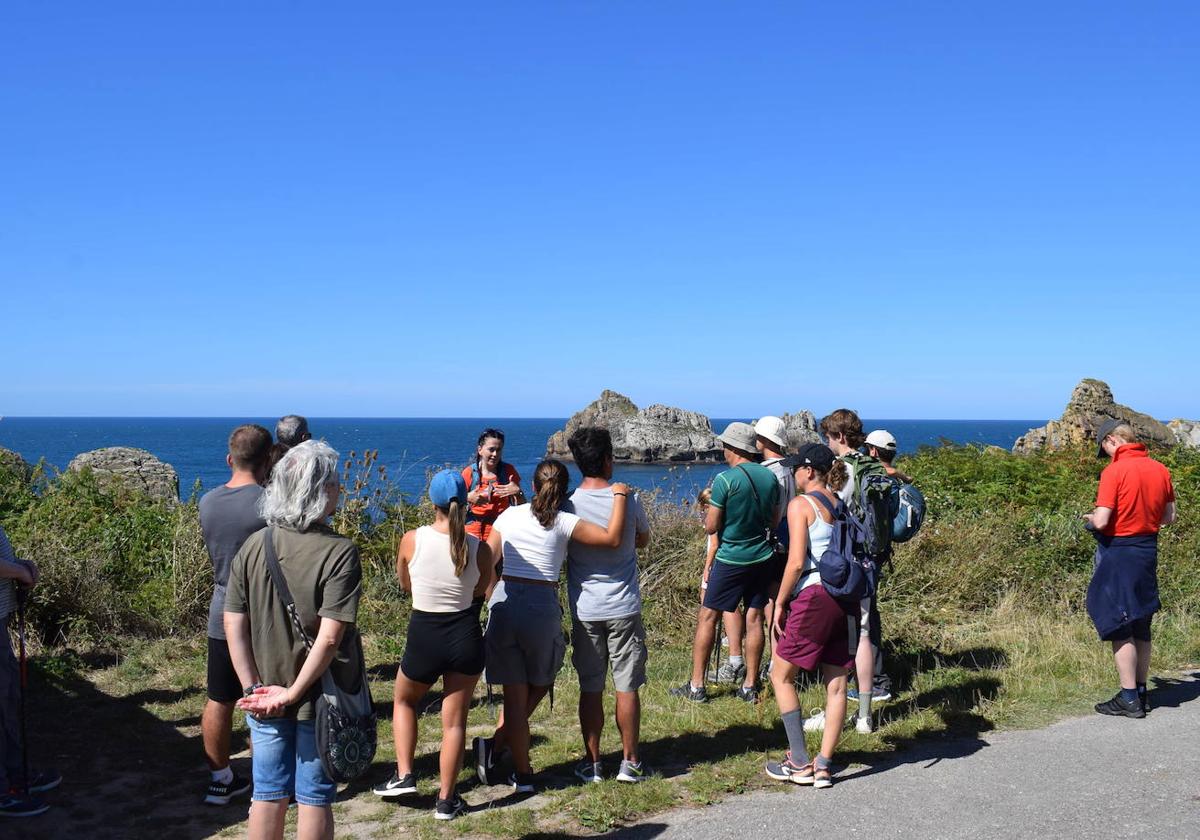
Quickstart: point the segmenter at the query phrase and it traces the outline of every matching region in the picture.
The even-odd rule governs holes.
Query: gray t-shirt
[[[568,598],[573,616],[584,621],[599,621],[626,617],[639,614],[641,607],[636,550],[636,534],[649,532],[649,521],[637,495],[629,496],[621,543],[616,549],[587,546],[571,540],[568,547]],[[614,500],[611,488],[599,489],[576,489],[564,506],[565,510],[602,527],[608,527]]]
[[[207,634],[210,638],[225,639],[223,616],[226,589],[233,560],[248,537],[266,526],[257,507],[263,491],[257,483],[232,488],[222,485],[206,493],[201,499],[199,505],[200,522],[204,540],[213,566],[215,587],[210,604]]]
[[[796,495],[795,481],[793,471],[784,465],[782,459],[772,458],[763,461],[761,465],[768,469],[775,475],[780,488],[779,502],[776,522],[780,523],[785,519],[787,506]]]

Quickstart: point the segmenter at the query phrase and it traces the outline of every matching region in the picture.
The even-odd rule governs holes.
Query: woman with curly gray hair
[[[350,693],[357,690],[365,676],[361,644],[355,625],[361,589],[361,565],[352,541],[335,533],[326,523],[339,502],[338,453],[323,442],[308,440],[290,449],[277,464],[259,506],[268,527],[249,537],[233,562],[225,604],[224,621],[231,657],[246,696],[236,704],[246,712],[252,738],[254,792],[247,835],[253,840],[282,839],[289,798],[298,802],[298,839],[333,838],[332,806],[337,787],[322,768],[316,741],[314,703],[323,673],[330,668],[339,686]],[[293,624],[273,582],[264,548],[270,539],[308,637],[313,640],[311,652]]]

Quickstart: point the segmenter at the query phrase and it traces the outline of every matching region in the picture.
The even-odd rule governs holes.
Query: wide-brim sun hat
[[[754,428],[747,423],[735,421],[728,425],[718,438],[724,445],[751,455],[756,454],[756,434]]]

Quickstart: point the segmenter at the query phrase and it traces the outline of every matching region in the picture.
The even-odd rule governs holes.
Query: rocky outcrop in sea
[[[116,482],[128,488],[155,498],[177,501],[179,497],[179,480],[175,469],[146,450],[130,447],[119,446],[103,448],[79,454],[69,462],[67,472],[91,470],[101,482],[106,484]]]
[[[570,460],[572,456],[566,443],[571,434],[580,427],[593,425],[607,428],[612,436],[615,461],[653,463],[695,463],[718,462],[722,460],[722,448],[706,415],[656,403],[640,410],[627,396],[605,389],[599,398],[571,417],[563,430],[554,433],[547,442],[546,457]],[[782,416],[788,433],[789,450],[794,450],[800,443],[818,440],[815,417],[808,410]]]
[[[1200,422],[1177,419],[1165,424],[1150,416],[1115,402],[1111,389],[1105,382],[1094,379],[1084,379],[1075,388],[1063,414],[1059,420],[1053,420],[1043,427],[1032,429],[1014,443],[1013,452],[1020,454],[1045,449],[1053,450],[1095,444],[1095,433],[1106,420],[1115,419],[1129,424],[1134,429],[1140,440],[1152,446],[1169,447],[1179,444],[1200,447]]]
[[[16,475],[22,480],[28,482],[32,474],[32,468],[19,453],[0,447],[0,468],[3,472]]]

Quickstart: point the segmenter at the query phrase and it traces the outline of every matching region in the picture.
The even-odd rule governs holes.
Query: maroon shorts
[[[819,663],[848,669],[853,666],[855,654],[850,642],[857,643],[857,636],[852,631],[856,617],[848,614],[841,606],[820,584],[807,587],[790,601],[783,635],[777,642],[775,651],[781,658],[803,670],[814,670]]]

